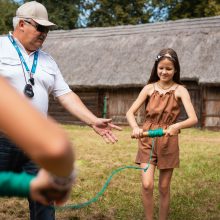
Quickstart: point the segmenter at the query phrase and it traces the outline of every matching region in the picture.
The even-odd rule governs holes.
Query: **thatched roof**
[[[91,87],[117,87],[142,86],[147,82],[156,56],[159,51],[164,48],[169,47],[173,48],[178,54],[181,66],[181,78],[184,80],[195,80],[199,83],[220,84],[220,16],[214,17],[195,19],[186,19],[174,21],[145,24],[132,26],[133,25],[102,28],[92,28],[78,29],[66,31],[54,31],[50,32],[44,46],[44,50],[50,53],[58,63],[63,74],[69,85]]]

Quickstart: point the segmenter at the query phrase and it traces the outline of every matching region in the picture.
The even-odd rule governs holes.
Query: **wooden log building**
[[[127,125],[125,116],[126,112],[141,90],[148,80],[156,55],[161,49],[169,47],[173,48],[177,53],[179,57],[181,68],[181,80],[188,89],[199,120],[198,127],[216,129],[220,129],[220,16],[195,19],[185,19],[174,21],[162,22],[139,25],[134,25],[100,28],[88,28],[63,31],[51,31],[48,36],[43,49],[51,54],[57,62],[65,79],[73,91],[77,93],[90,110],[98,116],[112,118],[115,124]],[[62,123],[80,123],[77,119],[71,116],[51,97],[49,109],[49,114]],[[141,123],[144,119],[144,107],[137,113],[137,120]],[[186,116],[184,110],[181,114],[181,120]]]

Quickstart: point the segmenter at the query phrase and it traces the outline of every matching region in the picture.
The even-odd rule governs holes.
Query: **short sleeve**
[[[64,79],[57,65],[56,66],[56,72],[54,86],[52,93],[55,96],[53,97],[57,97],[65,94],[70,92],[71,90],[70,88]]]

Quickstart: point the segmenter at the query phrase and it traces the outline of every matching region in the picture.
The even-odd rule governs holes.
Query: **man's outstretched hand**
[[[102,136],[104,140],[108,143],[114,143],[118,141],[117,137],[113,134],[112,129],[115,129],[121,131],[122,129],[121,127],[117,126],[112,123],[112,119],[97,118],[96,122],[92,125],[91,125],[95,132],[101,136]]]

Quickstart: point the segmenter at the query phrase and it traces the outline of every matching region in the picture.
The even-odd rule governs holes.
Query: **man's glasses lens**
[[[24,20],[24,21],[34,27],[35,27],[35,29],[39,32],[48,33],[49,29],[48,27],[40,25],[41,24],[37,24],[35,25],[30,22],[31,21]]]
[[[39,23],[36,27],[37,31],[41,32],[46,33],[49,31],[49,28],[45,26],[39,25]]]

